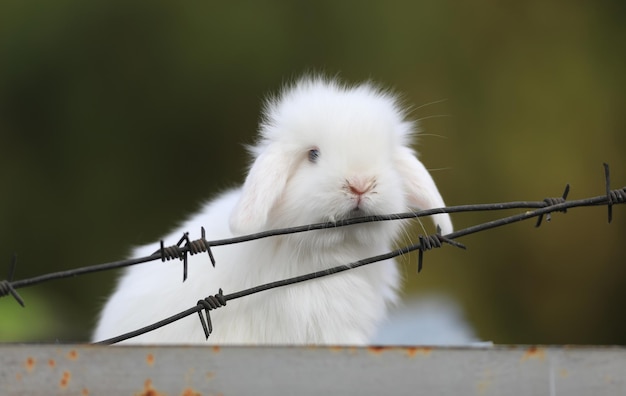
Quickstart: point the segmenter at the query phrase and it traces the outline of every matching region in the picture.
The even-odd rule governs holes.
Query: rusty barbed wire
[[[487,211],[524,208],[533,210],[476,225],[444,235],[438,227],[436,235],[418,236],[419,243],[394,250],[385,254],[371,257],[347,264],[265,284],[233,293],[224,295],[221,288],[217,294],[199,300],[196,305],[182,312],[140,329],[98,342],[97,344],[113,344],[145,333],[174,322],[194,313],[198,313],[207,340],[213,329],[209,311],[225,306],[228,301],[271,289],[319,278],[409,253],[418,250],[418,273],[423,269],[423,252],[448,244],[465,250],[466,246],[453,239],[486,230],[537,217],[536,227],[540,226],[544,217],[549,221],[551,213],[564,212],[575,207],[606,205],[608,209],[608,223],[612,221],[612,205],[626,203],[626,188],[611,190],[608,164],[604,164],[605,176],[605,195],[583,199],[566,201],[570,188],[568,183],[561,197],[545,199],[541,201],[523,201],[489,204],[464,205],[380,216],[371,216],[349,219],[331,223],[320,223],[267,231],[239,237],[210,241],[206,240],[204,228],[201,228],[201,238],[192,241],[186,232],[175,245],[165,247],[163,241],[160,242],[160,249],[149,256],[113,262],[47,274],[32,278],[12,281],[16,263],[16,256],[14,255],[7,280],[0,281],[0,297],[11,295],[24,307],[24,303],[15,289],[32,285],[47,281],[124,267],[156,260],[165,261],[175,259],[183,260],[183,282],[187,277],[187,256],[207,252],[214,267],[216,263],[210,247],[237,243],[280,235],[353,225],[368,222],[417,218],[440,213],[454,213],[474,211]]]

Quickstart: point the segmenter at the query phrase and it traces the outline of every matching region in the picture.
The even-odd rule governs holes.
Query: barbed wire
[[[213,266],[217,265],[210,247],[239,243],[274,236],[347,226],[374,221],[390,221],[423,217],[443,213],[451,213],[513,209],[536,209],[472,226],[444,235],[438,227],[436,235],[419,235],[419,243],[403,247],[381,255],[371,257],[354,262],[299,276],[268,283],[225,295],[220,288],[218,293],[199,300],[193,307],[155,323],[122,335],[98,342],[96,344],[111,344],[126,340],[162,327],[197,312],[207,340],[213,329],[209,311],[225,306],[228,301],[264,291],[327,276],[355,268],[403,255],[415,251],[419,251],[417,272],[423,269],[423,253],[428,250],[441,247],[446,244],[465,249],[465,245],[454,240],[467,235],[537,217],[536,227],[540,226],[544,217],[549,221],[553,212],[566,212],[569,208],[607,205],[608,222],[612,222],[612,209],[613,205],[626,203],[626,187],[611,191],[609,166],[604,163],[605,179],[605,194],[589,198],[566,201],[571,187],[567,184],[561,197],[545,199],[541,201],[520,201],[500,203],[464,205],[379,216],[368,216],[327,223],[322,223],[272,230],[231,238],[209,241],[205,237],[205,229],[201,227],[201,238],[192,241],[186,232],[175,245],[165,247],[163,241],[160,242],[160,249],[148,256],[106,263],[46,274],[22,280],[12,281],[18,255],[13,256],[7,279],[0,282],[0,297],[11,295],[20,305],[25,306],[16,289],[48,281],[115,269],[156,260],[167,260],[178,259],[183,261],[183,283],[187,278],[187,256],[207,252]]]

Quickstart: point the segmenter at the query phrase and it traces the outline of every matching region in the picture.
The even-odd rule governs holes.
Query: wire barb
[[[206,240],[205,231],[204,227],[201,227],[201,239],[196,240],[192,241],[188,241],[187,246],[191,255],[200,253],[207,252],[211,261],[213,267],[215,267],[215,260],[211,250],[209,241]]]
[[[565,202],[569,193],[570,185],[566,184],[562,197],[552,198],[544,198],[545,207],[553,206],[561,204]],[[541,225],[543,218],[543,214],[539,215],[535,228]],[[551,221],[551,213],[545,213],[546,221]],[[563,213],[566,213],[567,209],[563,208],[564,209],[557,210]]]
[[[201,227],[201,239],[191,241],[188,236],[188,232],[185,232],[176,245],[165,247],[162,239],[160,242],[160,250],[159,250],[162,262],[171,260],[172,259],[178,259],[183,261],[183,282],[186,281],[188,273],[188,254],[192,255],[200,253],[207,252],[211,261],[213,267],[215,267],[215,260],[210,248],[210,242],[206,240],[206,235],[204,227]],[[185,242],[184,246],[180,246]]]
[[[221,307],[226,306],[227,301],[224,296],[221,287],[217,295],[209,296],[204,299],[199,300],[196,304],[204,310],[206,318],[202,315],[202,310],[198,311],[199,318],[207,340],[212,332],[213,330],[212,322],[210,316],[210,310],[216,309]]]
[[[7,279],[0,281],[0,297],[10,295],[23,307],[25,307],[25,303],[17,291],[16,291],[11,282],[12,282],[17,261],[17,254],[14,253],[11,262]]]
[[[607,163],[603,163],[605,174],[605,186],[607,197],[608,224],[609,222],[609,225],[612,221],[612,209],[613,201],[610,188],[610,171],[609,166]]]
[[[419,246],[420,244],[418,255],[418,273],[420,273],[423,267],[423,255],[424,251],[442,247],[443,243],[446,243],[459,248],[463,249],[467,249],[465,245],[461,243],[441,235],[441,228],[437,225],[437,234],[427,236],[419,235]]]
[[[621,189],[611,190],[610,187],[610,174],[609,165],[606,163],[604,163],[605,179],[605,187],[607,199],[608,223],[612,223],[612,210],[614,204],[620,204],[626,202],[626,187]]]

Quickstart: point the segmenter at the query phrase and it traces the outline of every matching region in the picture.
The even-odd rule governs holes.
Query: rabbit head
[[[432,178],[410,147],[414,124],[405,120],[405,115],[394,96],[368,83],[351,87],[319,77],[302,79],[267,102],[260,130],[260,139],[250,150],[254,160],[249,170],[240,199],[230,217],[231,231],[236,234],[251,233],[269,229],[345,219],[355,217],[396,213],[414,209],[427,209],[446,206]],[[351,235],[365,241],[379,238],[386,240],[394,238],[399,226],[396,221],[370,223],[333,230],[335,238]],[[453,230],[448,214],[437,214],[434,219],[445,235]],[[389,231],[388,237],[379,233]]]

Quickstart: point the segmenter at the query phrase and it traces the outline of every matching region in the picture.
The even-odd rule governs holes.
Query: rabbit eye
[[[316,163],[320,155],[320,153],[319,149],[310,149],[308,153],[308,158],[311,163]]]

